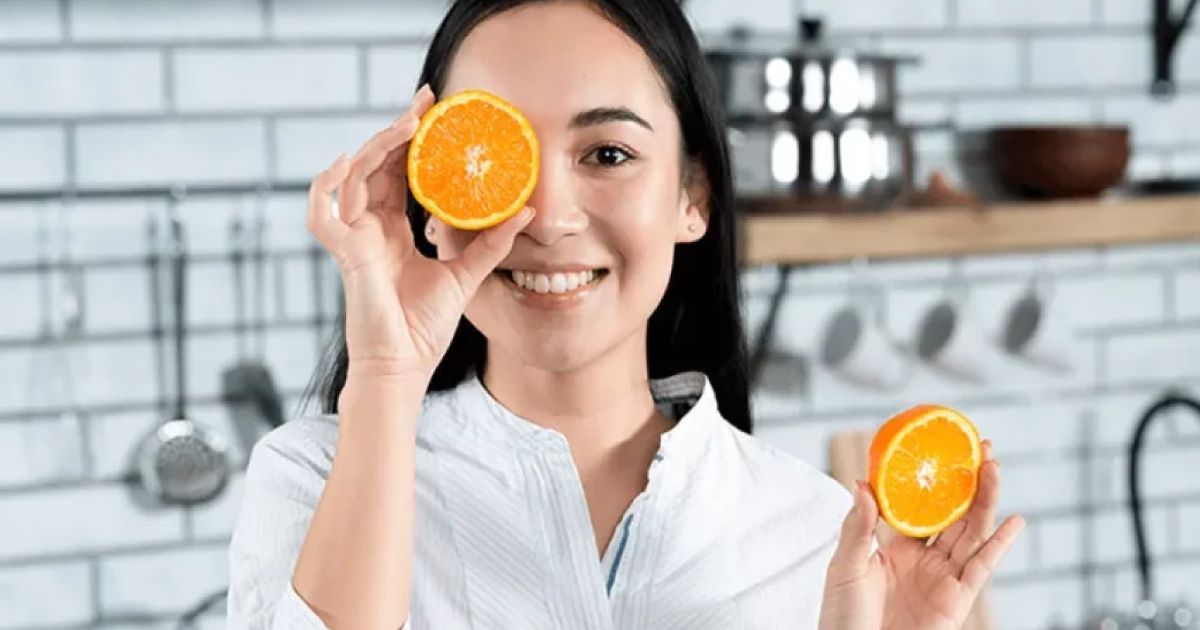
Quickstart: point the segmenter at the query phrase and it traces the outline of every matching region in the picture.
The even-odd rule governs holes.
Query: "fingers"
[[[958,542],[966,531],[968,522],[973,513],[970,511],[939,535],[936,541],[935,548],[942,552],[949,558]],[[992,460],[992,442],[984,439],[981,444],[981,459],[984,464]],[[976,499],[972,506],[973,507],[978,503]],[[991,533],[989,529],[984,538]],[[982,478],[978,481],[982,483]]]
[[[459,256],[445,263],[457,279],[465,300],[469,300],[484,280],[510,252],[515,238],[533,219],[535,212],[532,207],[526,207],[521,212],[498,225],[479,233],[466,247]]]
[[[346,224],[333,214],[332,207],[333,201],[332,196],[334,192],[345,179],[350,162],[345,155],[340,155],[330,167],[316,176],[310,185],[308,197],[308,212],[306,218],[306,225],[308,229],[327,250],[333,250],[336,243],[340,241],[349,230]]]
[[[420,124],[420,118],[432,105],[434,98],[429,86],[423,86],[407,109],[398,116],[389,127],[378,132],[361,147],[351,160],[352,166],[348,180],[345,186],[344,198],[341,209],[342,219],[347,225],[353,225],[368,209],[369,192],[367,185],[368,179],[387,163],[402,162],[407,155],[406,146],[413,138]]]
[[[960,578],[963,584],[969,589],[973,596],[977,596],[993,573],[996,567],[1018,537],[1024,528],[1025,522],[1021,516],[1011,516],[1005,520],[997,530],[968,562],[965,567]]]
[[[872,552],[875,531],[878,520],[878,507],[868,484],[858,481],[854,493],[854,505],[844,520],[838,544],[831,562],[831,568],[848,569],[859,567],[868,560]]]
[[[995,459],[985,459],[979,473],[979,487],[971,508],[964,517],[965,527],[959,539],[955,542],[950,555],[951,564],[960,570],[971,559],[992,534],[999,504],[1000,481],[999,464]],[[990,454],[990,448],[985,448],[985,458]]]

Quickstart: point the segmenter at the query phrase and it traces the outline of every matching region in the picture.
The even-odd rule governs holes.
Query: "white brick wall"
[[[255,0],[211,0],[201,4],[184,0],[167,0],[151,3],[134,0],[77,0],[71,3],[70,28],[72,39],[78,41],[103,42],[220,40],[225,39],[258,38],[263,34],[263,13],[260,3]]]
[[[3,7],[3,20],[0,20],[0,43],[21,43],[58,40],[61,36],[61,20],[58,3],[41,0],[7,0]]]
[[[0,191],[54,188],[70,181],[102,187],[307,181],[339,152],[350,152],[400,112],[415,88],[426,44],[444,9],[444,0],[321,2],[314,0],[161,0],[0,0],[0,85],[20,87],[0,92]],[[844,301],[850,266],[834,265],[794,271],[764,382],[753,398],[762,438],[821,467],[828,465],[827,442],[836,432],[869,429],[894,412],[921,400],[954,404],[976,420],[1004,462],[1003,508],[1023,511],[1031,525],[999,572],[992,599],[998,629],[1029,629],[1084,620],[1087,602],[1131,604],[1135,596],[1123,451],[1140,413],[1170,385],[1200,393],[1200,243],[973,256],[954,261],[970,285],[970,305],[984,334],[994,335],[1005,313],[1038,268],[1054,274],[1060,311],[1055,322],[1068,340],[1075,371],[1058,376],[1000,355],[985,383],[966,383],[921,365],[900,391],[880,392],[847,383],[815,360],[824,325]],[[225,547],[242,495],[241,473],[215,503],[185,511],[145,508],[119,483],[140,440],[162,419],[147,301],[145,218],[164,209],[161,199],[116,198],[80,201],[68,213],[76,256],[108,263],[86,268],[89,339],[74,353],[80,399],[88,408],[82,428],[43,412],[56,405],[53,392],[32,398],[27,385],[33,353],[28,342],[0,348],[0,628],[166,628],[173,615],[225,582]],[[1184,37],[1176,65],[1182,94],[1166,103],[1145,95],[1149,70],[1148,3],[1141,0],[982,1],[968,0],[805,0],[804,11],[825,17],[833,34],[863,36],[868,45],[923,58],[903,73],[901,116],[908,121],[948,121],[967,131],[1008,123],[1131,123],[1137,150],[1130,171],[1138,177],[1200,174],[1200,32]],[[266,357],[290,412],[316,361],[318,333],[310,323],[321,300],[327,314],[339,291],[329,261],[318,259],[324,293],[315,297],[303,193],[273,193],[265,201],[268,252]],[[191,253],[189,320],[202,329],[189,342],[191,413],[225,437],[232,436],[231,416],[218,400],[221,371],[236,359],[227,230],[230,216],[259,202],[247,197],[190,196],[184,204]],[[1186,533],[1200,528],[1200,485],[1185,474],[1200,453],[1200,421],[1176,412],[1150,431],[1145,469],[1149,532],[1162,593],[1200,597],[1200,546]],[[930,259],[872,264],[869,273],[887,288],[887,328],[900,342],[911,343],[922,314],[942,297],[952,261]],[[37,261],[37,231],[53,204],[0,204],[0,295],[15,303],[37,304],[36,276],[3,270]],[[690,0],[692,21],[708,36],[739,23],[776,32],[793,27],[795,3],[788,0]],[[928,132],[918,137],[920,170],[943,169],[958,181],[970,163],[952,132]],[[761,320],[775,279],[773,270],[747,271],[747,316],[753,330]],[[40,313],[26,307],[0,320],[0,341],[27,340],[40,329]],[[202,627],[223,627],[221,615],[211,615]]]
[[[82,560],[41,564],[33,564],[21,567],[0,567],[0,608],[5,614],[0,617],[0,628],[7,630],[19,630],[36,627],[84,624],[94,618],[91,597],[91,582],[88,564]]]
[[[151,50],[53,50],[49,51],[0,52],[0,84],[14,87],[0,91],[0,115],[11,116],[154,113],[163,110],[162,54]]]
[[[357,53],[352,47],[339,47],[310,49],[290,48],[259,50],[250,48],[181,50],[175,53],[175,103],[180,112],[212,112],[257,110],[278,111],[351,107],[356,104],[359,89]]]

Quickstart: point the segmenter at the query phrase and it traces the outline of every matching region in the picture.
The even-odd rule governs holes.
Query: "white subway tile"
[[[281,118],[276,124],[276,153],[278,160],[276,167],[276,177],[287,180],[310,181],[322,171],[328,168],[341,152],[353,157],[365,142],[392,123],[393,117],[372,115],[334,118]]]
[[[1192,501],[1180,505],[1178,509],[1178,516],[1179,520],[1177,530],[1182,533],[1179,540],[1180,546],[1180,551],[1189,552],[1200,551],[1200,538],[1192,534],[1200,531],[1200,502]]]
[[[1187,562],[1167,564],[1160,564],[1154,568],[1156,596],[1162,601],[1177,604],[1181,602],[1189,602],[1193,607],[1196,601],[1200,600],[1200,562],[1192,560]]]
[[[756,426],[755,435],[772,446],[788,453],[822,470],[828,471],[830,466],[829,455],[830,441],[834,436],[844,432],[872,431],[878,424],[873,417],[855,421],[794,421],[785,423],[763,422]],[[867,475],[865,469],[859,477],[865,479]]]
[[[1151,48],[1143,34],[1118,35],[1091,34],[1083,36],[1053,36],[1035,37],[1031,43],[1031,82],[1036,87],[1098,87],[1143,86],[1149,83]]]
[[[226,537],[231,535],[242,500],[245,477],[243,472],[236,472],[230,477],[229,484],[223,492],[211,502],[196,507],[191,510],[193,536],[200,538],[207,538]]]
[[[1058,2],[1046,3],[1036,0],[1021,0],[1005,2],[981,2],[977,0],[963,0],[958,2],[957,24],[962,26],[977,27],[1033,27],[1056,26],[1088,26],[1092,19],[1092,0],[1062,0]]]
[[[914,97],[904,99],[897,103],[897,118],[907,124],[938,123],[949,121],[952,117],[951,104],[949,100],[942,98],[928,98]]]
[[[995,573],[995,577],[1006,577],[1017,576],[1029,572],[1034,565],[1034,554],[1036,546],[1036,528],[1027,524],[1025,528],[1011,547],[998,566]]]
[[[1092,515],[1090,520],[1093,540],[1091,555],[1093,561],[1101,563],[1123,563],[1133,561],[1136,557],[1132,519],[1127,508],[1122,507],[1106,510]],[[1166,507],[1152,506],[1143,512],[1149,551],[1156,556],[1163,556],[1171,552],[1168,538],[1171,528],[1170,520],[1171,512]],[[1085,517],[1084,522],[1086,527],[1089,521]]]
[[[266,352],[265,361],[271,372],[277,388],[285,390],[296,390],[307,386],[317,364],[316,344],[314,340],[315,334],[311,328],[268,329],[266,335]]]
[[[1141,273],[1119,274],[1111,272],[1101,276],[1069,277],[1055,281],[1053,286],[1052,307],[1061,307],[1057,313],[1068,326],[1082,328],[1100,328],[1114,326],[1157,323],[1165,320],[1165,283],[1161,275],[1156,273]]]
[[[1025,629],[1044,628],[1053,626],[1066,627],[1077,627],[1086,618],[1079,584],[1076,577],[1056,578],[1007,582],[991,586],[992,608],[997,628]]]
[[[94,478],[98,480],[114,480],[133,470],[138,447],[147,436],[166,419],[155,407],[142,410],[114,413],[95,414],[89,417],[89,436]],[[145,387],[153,389],[154,383],[147,383]]]
[[[151,113],[163,110],[162,59],[159,52],[143,50],[97,50],[81,51],[61,50],[9,52],[0,53],[0,84],[17,87],[0,92],[0,115],[21,116],[73,115],[111,113]]]
[[[0,486],[18,486],[80,479],[83,473],[82,449],[79,422],[71,416],[0,423]]]
[[[7,308],[4,317],[0,319],[0,338],[35,338],[46,326],[48,322],[45,318],[55,318],[49,321],[57,321],[53,311],[55,285],[47,274],[32,272],[0,275],[0,294],[7,305],[20,305],[20,308]],[[43,305],[43,291],[51,302]],[[50,308],[50,312],[43,313],[43,306]]]
[[[1111,392],[1093,395],[1086,403],[1093,433],[1091,438],[1094,446],[1108,450],[1127,448],[1132,438],[1136,426],[1142,415],[1151,405],[1162,397],[1163,391],[1156,386],[1144,391],[1127,393],[1123,392]],[[1172,427],[1179,422],[1164,419],[1152,425],[1146,437],[1148,445],[1157,446],[1166,445],[1173,437]],[[1184,411],[1167,411],[1164,416],[1179,417]]]
[[[149,240],[147,234],[147,219],[156,216],[161,216],[163,204],[160,200],[141,198],[122,198],[118,199],[82,199],[76,201],[65,210],[70,217],[71,241],[71,251],[75,259],[84,263],[93,258],[142,258],[149,250]],[[165,226],[160,231],[165,233]]]
[[[62,185],[65,178],[65,148],[64,133],[60,127],[34,125],[30,126],[0,126],[0,146],[5,147],[0,153],[0,189],[37,189],[54,188]]]
[[[1177,329],[1125,334],[1114,336],[1107,340],[1106,375],[1108,383],[1159,381],[1166,381],[1179,378],[1193,378],[1200,374],[1200,329]]]
[[[351,107],[358,103],[358,53],[350,48],[293,48],[271,49],[237,48],[227,49],[187,49],[178,51],[174,57],[175,104],[180,111],[197,112],[262,110],[267,111],[284,111],[302,109]]]
[[[896,31],[911,28],[927,29],[945,26],[949,20],[947,3],[941,0],[919,0],[915,2],[906,2],[902,0],[869,0],[865,2],[848,3],[835,0],[810,0],[804,4],[804,12],[821,16],[826,22],[826,28],[831,29],[832,34],[846,30]]]
[[[306,249],[319,244],[306,227],[306,217],[308,205],[307,193],[303,193],[276,193],[269,196],[265,210],[268,225],[265,242],[266,248],[271,251]]]
[[[1200,493],[1200,476],[1185,473],[1194,466],[1200,454],[1200,448],[1194,444],[1188,447],[1148,450],[1141,459],[1142,476],[1140,482],[1143,497],[1193,496]],[[1129,493],[1122,483],[1120,496],[1123,500]],[[1191,414],[1191,421],[1195,421],[1195,416]]]
[[[235,323],[235,300],[236,286],[232,265],[226,261],[194,263],[188,269],[187,303],[188,321],[189,326],[201,326],[214,325],[229,326]],[[252,304],[248,301],[252,296],[253,271],[248,265],[243,274],[244,281],[242,304],[241,322],[248,326],[253,315]],[[249,344],[248,331],[245,335],[245,342]]]
[[[1082,481],[1078,460],[1071,459],[1057,462],[1031,463],[1011,462],[1003,465],[1003,469],[1000,509],[1007,513],[1028,513],[1045,509],[1078,507],[1082,502]]]
[[[100,564],[101,604],[105,616],[180,613],[228,584],[228,552],[224,545],[155,552],[116,555],[103,558]]]
[[[63,562],[12,566],[0,568],[0,609],[5,612],[0,618],[0,630],[16,630],[48,626],[86,624],[94,619],[91,596],[91,577],[88,565],[84,560]]]
[[[986,36],[922,38],[896,36],[885,38],[883,46],[888,52],[917,55],[921,62],[901,70],[900,82],[903,93],[972,91],[1001,91],[1019,87],[1018,62],[1018,44],[1016,39]]]
[[[254,0],[217,0],[200,3],[177,0],[146,3],[135,0],[72,0],[70,18],[71,36],[76,41],[103,41],[130,42],[152,40],[176,41],[180,40],[258,38],[263,32],[261,4]]]
[[[112,268],[96,268],[85,270],[86,311],[84,325],[87,332],[99,332],[132,331],[149,332],[151,325],[150,287],[149,273],[144,266]]]
[[[80,345],[75,356],[79,377],[78,388],[80,400],[82,405],[148,403],[157,399],[154,351],[154,342],[151,337],[130,340],[114,341],[90,341]],[[169,361],[170,353],[168,348],[167,356]]]
[[[276,319],[292,321],[312,319],[316,312],[316,307],[314,301],[313,273],[312,264],[309,260],[300,258],[290,258],[283,262],[283,294],[282,307],[272,313]]]
[[[1073,516],[1040,520],[1037,524],[1037,550],[1035,563],[1038,569],[1050,571],[1072,569],[1079,567],[1085,556],[1084,546],[1085,542],[1082,536],[1083,528],[1081,520]]]
[[[1013,456],[1046,455],[1064,456],[1077,446],[1083,431],[1084,414],[1080,403],[1066,400],[1038,399],[1029,399],[1007,405],[990,405],[968,404],[957,408],[974,421],[983,437],[993,442],[993,451],[996,458],[1001,460]]]
[[[1127,181],[1135,181],[1155,179],[1164,177],[1168,171],[1165,153],[1149,153],[1147,149],[1139,149],[1132,155],[1126,170],[1125,177]]]
[[[1087,97],[1040,97],[1023,95],[998,98],[964,98],[959,101],[956,110],[956,120],[962,128],[984,128],[996,126],[1030,124],[1077,124],[1093,122],[1093,109]]]
[[[254,120],[188,121],[98,124],[83,125],[79,128],[77,146],[78,176],[81,184],[102,187],[134,185],[173,185],[179,183],[203,183],[258,182],[265,178],[267,172],[262,121]]]
[[[316,0],[283,0],[271,4],[273,11],[273,35],[284,37],[325,38],[356,38],[429,36],[435,31],[446,10],[445,3],[440,0],[407,0],[403,2],[382,2],[378,0],[354,0],[339,2],[336,6]]]
[[[1175,316],[1179,319],[1195,319],[1200,318],[1200,270],[1184,271],[1175,275],[1173,288],[1175,305]]]
[[[1106,98],[1103,107],[1105,122],[1131,125],[1133,132],[1133,142],[1137,145],[1170,145],[1200,142],[1200,125],[1195,124],[1195,112],[1200,111],[1200,94],[1188,93],[1163,102],[1148,95],[1112,96]]]
[[[1169,171],[1170,175],[1180,178],[1195,178],[1200,176],[1200,150],[1192,150],[1183,149],[1175,151],[1171,151],[1169,157]]]
[[[1192,241],[1175,242],[1144,245],[1134,245],[1108,248],[1104,253],[1105,267],[1112,269],[1173,269],[1183,267],[1194,267],[1200,263],[1200,242]]]
[[[51,554],[94,552],[181,540],[183,533],[182,513],[175,509],[143,507],[135,503],[129,488],[119,484],[51,490],[30,493],[10,494],[0,497],[0,514],[19,514],[20,518],[0,518],[0,558],[17,558]]]
[[[1147,2],[1124,0],[1101,0],[1101,13],[1105,24],[1112,25],[1149,25],[1152,17],[1152,2]]]
[[[409,103],[418,86],[427,45],[423,44],[373,47],[368,50],[368,103],[373,107],[395,108],[397,114]]]
[[[61,19],[59,9],[60,3],[43,0],[6,0],[3,6],[4,19],[0,21],[0,42],[15,43],[54,41],[62,37]]]
[[[695,0],[687,3],[686,10],[694,29],[708,33],[724,32],[733,25],[745,26],[755,30],[778,32],[782,31],[789,32],[795,29],[795,20],[792,3],[787,0],[758,0],[752,10],[747,10],[746,6],[726,0]]]
[[[45,205],[40,203],[10,202],[0,204],[0,223],[5,227],[0,232],[0,264],[33,264],[45,255],[38,252],[46,248],[40,246],[39,234],[45,229],[47,213]]]
[[[1035,273],[1043,272],[1051,274],[1085,270],[1094,270],[1100,267],[1102,263],[1101,250],[1094,248],[1063,250],[1034,253],[1010,253],[972,256],[964,258],[961,263],[964,274],[971,276],[997,274],[1021,274],[1032,278]]]
[[[222,371],[233,364],[237,357],[235,341],[233,335],[228,333],[189,334],[186,345],[188,397],[209,397],[218,395],[222,390]]]

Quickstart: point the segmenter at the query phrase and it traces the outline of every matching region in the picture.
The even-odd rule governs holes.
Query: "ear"
[[[441,221],[432,215],[427,215],[424,230],[424,238],[436,247],[438,243],[438,238],[444,228],[444,226]]]
[[[709,204],[711,195],[711,189],[706,170],[697,159],[688,159],[685,165],[685,171],[677,216],[676,243],[692,243],[698,241],[706,234],[710,216]]]

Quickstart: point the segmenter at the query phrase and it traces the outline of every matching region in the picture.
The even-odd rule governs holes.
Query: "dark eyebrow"
[[[645,120],[629,109],[624,107],[597,107],[577,113],[570,122],[569,128],[575,129],[603,124],[611,122],[632,122],[649,130],[654,131],[653,127]]]

